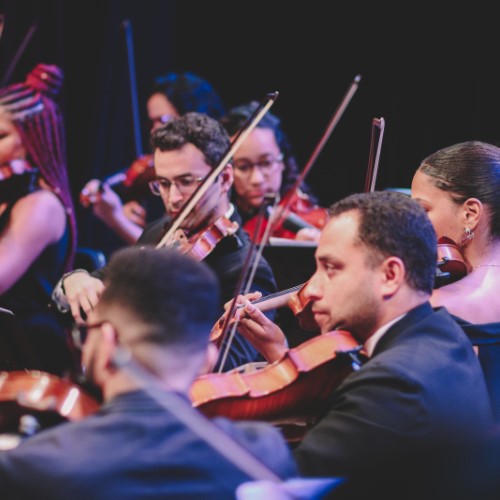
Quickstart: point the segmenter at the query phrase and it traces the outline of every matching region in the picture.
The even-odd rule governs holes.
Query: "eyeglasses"
[[[252,171],[254,167],[257,167],[263,175],[270,175],[274,171],[276,166],[283,161],[283,155],[282,153],[275,157],[269,157],[259,160],[256,162],[251,162],[246,160],[238,162],[238,161],[233,162],[233,168],[239,175],[244,176],[248,176]]]
[[[191,193],[197,185],[205,179],[205,177],[200,177],[196,178],[190,175],[188,175],[179,178],[173,181],[163,178],[154,179],[148,183],[149,187],[151,191],[154,195],[160,196],[164,193],[168,193],[174,184],[181,195],[186,195]]]
[[[100,328],[103,324],[108,322],[107,319],[99,322],[92,324],[77,325],[75,324],[72,330],[73,343],[76,348],[82,350],[83,346],[86,341],[88,334],[89,330]]]

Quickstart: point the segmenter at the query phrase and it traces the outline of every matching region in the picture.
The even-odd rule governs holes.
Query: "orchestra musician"
[[[238,149],[233,156],[234,184],[232,199],[242,217],[245,229],[252,235],[256,228],[255,224],[256,216],[267,194],[279,193],[282,202],[293,186],[300,173],[298,163],[286,134],[278,117],[268,111]],[[325,223],[326,211],[319,207],[316,198],[308,185],[304,181],[288,208],[288,213],[292,215],[288,221],[289,225],[278,224],[269,236],[300,240],[317,241],[320,227]],[[220,120],[232,138],[242,128],[257,108],[257,101],[231,108]]]
[[[94,214],[118,235],[125,242],[129,244],[136,242],[146,224],[160,217],[164,212],[163,204],[149,190],[148,181],[154,178],[153,159],[152,154],[146,154],[136,159],[127,170],[125,180],[112,187],[108,183],[93,179],[87,182],[79,198],[85,206],[91,205]],[[151,131],[171,119],[192,111],[201,112],[217,119],[224,113],[224,106],[221,98],[210,83],[196,74],[189,72],[171,72],[156,78],[149,93],[146,105],[149,125]]]
[[[104,403],[98,411],[76,422],[62,423],[25,439],[15,448],[0,452],[0,479],[2,498],[101,499],[188,498],[233,499],[238,485],[251,479],[268,478],[248,460],[251,458],[278,480],[296,475],[296,466],[286,443],[277,429],[264,422],[234,422],[220,417],[210,421],[191,406],[186,393],[195,377],[212,365],[216,347],[208,341],[210,328],[217,316],[220,288],[217,277],[207,265],[175,250],[131,246],[120,250],[111,257],[106,274],[106,285],[98,304],[89,313],[82,359],[87,377],[102,390]],[[147,383],[121,362],[123,350],[148,374]]]
[[[77,238],[76,224],[67,170],[63,114],[56,101],[63,82],[63,71],[56,65],[37,64],[22,83],[15,83],[0,89],[0,306],[13,312],[17,317],[42,368],[58,376],[73,368],[73,360],[67,345],[67,325],[49,306],[52,290],[60,276],[72,268]]]
[[[347,476],[374,471],[385,460],[407,457],[418,450],[474,438],[475,433],[487,432],[493,425],[491,407],[481,366],[468,338],[444,307],[433,309],[429,300],[433,291],[436,266],[437,242],[435,231],[423,208],[408,196],[396,192],[376,191],[371,193],[355,194],[333,204],[329,210],[329,219],[322,231],[316,252],[316,270],[303,291],[303,296],[311,302],[312,313],[323,334],[339,329],[348,331],[363,347],[368,359],[358,370],[348,375],[332,393],[326,413],[293,450],[300,472],[306,476]],[[236,299],[245,306],[237,311],[239,331],[256,346],[269,362],[280,360],[287,349],[284,332],[250,302],[260,294],[250,294]]]
[[[465,141],[436,151],[423,160],[414,175],[411,187],[411,194],[425,209],[439,238],[445,236],[456,242],[468,267],[472,271],[459,280],[434,290],[431,299],[432,306],[445,306],[463,327],[474,343],[478,345],[479,358],[485,374],[496,420],[500,421],[500,326],[500,311],[497,306],[500,274],[500,200],[498,196],[500,188],[500,147],[480,141]]]
[[[146,227],[137,242],[141,246],[158,244],[169,227],[169,223],[179,212],[196,189],[223,158],[230,145],[228,134],[219,122],[203,113],[192,112],[171,120],[152,131],[151,142],[154,149],[154,163],[155,177],[150,183],[151,190],[163,200],[166,214]],[[233,180],[232,164],[228,163],[193,209],[181,223],[182,234],[188,239],[209,231],[214,224],[220,221],[225,222],[230,229],[207,255],[202,256],[202,260],[214,270],[220,281],[222,293],[219,310],[223,313],[223,304],[233,297],[251,244],[249,237],[242,229],[240,216],[228,199]],[[86,315],[95,307],[104,289],[103,279],[106,273],[106,267],[91,274],[83,270],[75,270],[64,275],[54,290],[53,297],[60,310],[65,313],[70,310],[76,323],[83,323],[82,312]],[[224,370],[260,359],[257,351],[241,335],[236,335],[231,343]],[[261,258],[257,264],[251,289],[267,293],[276,292],[276,285],[272,271],[266,260]],[[274,312],[269,310],[268,314],[272,317]],[[214,369],[222,368],[217,365]]]

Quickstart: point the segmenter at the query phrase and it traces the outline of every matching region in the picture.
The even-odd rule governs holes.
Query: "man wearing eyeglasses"
[[[204,264],[173,250],[130,247],[115,253],[109,263],[105,289],[97,307],[89,312],[86,337],[82,357],[87,377],[102,390],[104,403],[97,412],[77,422],[60,424],[26,439],[14,449],[0,452],[0,479],[2,498],[102,499],[186,498],[233,499],[238,485],[250,479],[275,477],[279,479],[296,475],[296,468],[289,449],[279,431],[267,423],[247,422],[234,423],[221,418],[210,421],[193,408],[187,396],[193,380],[211,364],[215,346],[208,341],[211,325],[215,322],[219,288],[215,274]]]
[[[164,213],[160,199],[151,195],[146,182],[152,173],[152,154],[147,154],[137,158],[127,170],[111,176],[103,181],[92,179],[86,183],[80,194],[80,201],[84,207],[92,205],[92,212],[125,242],[130,245],[136,242],[146,224],[155,220]],[[218,119],[224,111],[224,106],[221,98],[210,83],[201,77],[190,72],[171,72],[155,79],[146,104],[148,120],[144,128],[151,131],[161,126],[171,119],[193,111],[205,113],[213,118]]]
[[[156,177],[150,184],[151,190],[162,198],[166,215],[147,226],[137,242],[141,246],[156,245],[168,229],[170,223],[179,212],[201,182],[217,165],[229,148],[229,138],[224,128],[215,120],[202,113],[189,113],[172,120],[152,132],[151,141],[154,151],[154,165]],[[233,297],[250,247],[250,239],[242,229],[240,216],[228,199],[233,181],[232,165],[228,163],[197,203],[194,208],[182,221],[180,227],[187,238],[209,227],[220,219],[231,221],[233,228],[203,260],[214,270],[220,281],[222,294],[219,312],[223,313],[223,304]],[[77,323],[83,323],[82,310],[85,316],[95,307],[104,289],[103,279],[106,273],[105,267],[90,274],[80,269],[64,275],[53,294],[54,300],[62,312],[70,310]],[[237,334],[231,343],[223,369],[226,370],[261,358],[250,343]],[[271,267],[264,259],[260,259],[254,274],[252,290],[268,294],[277,290]],[[220,350],[226,349],[224,343]]]

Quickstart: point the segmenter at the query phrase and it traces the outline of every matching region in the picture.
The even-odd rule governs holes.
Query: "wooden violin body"
[[[308,197],[299,191],[293,194],[293,198],[285,210],[280,215],[272,230],[270,236],[289,239],[295,239],[297,233],[301,228],[314,227],[320,229],[326,224],[327,218],[327,209],[318,206],[312,203]],[[257,230],[258,220],[257,215],[246,222],[243,227],[246,232],[252,237]],[[262,221],[257,238],[257,242],[261,242],[266,230],[269,219]],[[276,209],[279,210],[283,205],[285,197]]]
[[[97,411],[100,405],[97,401],[78,386],[55,376],[41,371],[12,371],[10,372],[0,372],[0,431],[16,432],[20,417],[27,414],[32,415],[36,418],[42,428],[48,427],[64,421],[74,421],[79,420]]]
[[[353,369],[353,360],[349,354],[360,351],[358,344],[348,332],[339,330],[319,335],[286,352],[282,359],[270,364],[249,364],[229,372],[203,375],[196,380],[190,390],[191,403],[208,417],[223,416],[236,420],[245,419],[255,419],[268,421],[281,428],[288,442],[299,442],[305,433],[322,415],[326,409],[327,400],[331,393]]]
[[[86,187],[80,192],[79,198],[82,206],[87,207],[97,202],[102,191],[102,185],[104,184],[116,190],[125,202],[132,200],[140,200],[149,194],[148,182],[154,179],[155,175],[153,159],[153,155],[144,155],[139,157],[133,162],[131,166],[108,177],[100,182],[97,186],[97,190]]]
[[[443,285],[452,283],[466,276],[470,271],[470,266],[463,255],[462,251],[458,245],[451,239],[445,236],[438,238],[437,252],[438,250],[437,268],[439,272],[436,276],[436,283],[438,287]]]
[[[209,254],[213,251],[216,246],[224,237],[234,235],[239,227],[238,223],[223,216],[218,218],[215,222],[206,228],[199,232],[187,237],[183,229],[176,230],[169,239],[164,242],[164,246],[177,249],[181,252],[189,255],[199,261],[201,261]]]

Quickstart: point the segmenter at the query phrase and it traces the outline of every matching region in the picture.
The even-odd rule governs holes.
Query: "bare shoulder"
[[[55,194],[47,190],[39,190],[23,197],[17,201],[12,210],[12,227],[18,227],[28,228],[36,234],[40,231],[46,231],[55,239],[60,238],[66,226],[66,213],[63,204]]]
[[[465,320],[475,323],[483,323],[500,321],[500,311],[498,307],[498,299],[500,296],[500,281],[497,276],[496,280],[490,279],[481,273],[471,274],[454,283],[442,287],[434,291],[430,299],[431,303],[434,307],[443,306],[447,308],[449,312]]]
[[[40,218],[47,216],[55,216],[60,215],[64,216],[65,210],[61,200],[51,191],[43,189],[43,190],[36,191],[20,198],[15,204],[13,209],[13,213],[20,215],[28,214],[32,217]]]
[[[464,304],[468,302],[471,296],[471,291],[473,291],[476,285],[465,278],[453,283],[434,290],[431,297],[430,302],[434,307],[443,306],[452,311],[457,309],[458,307],[463,308]]]

